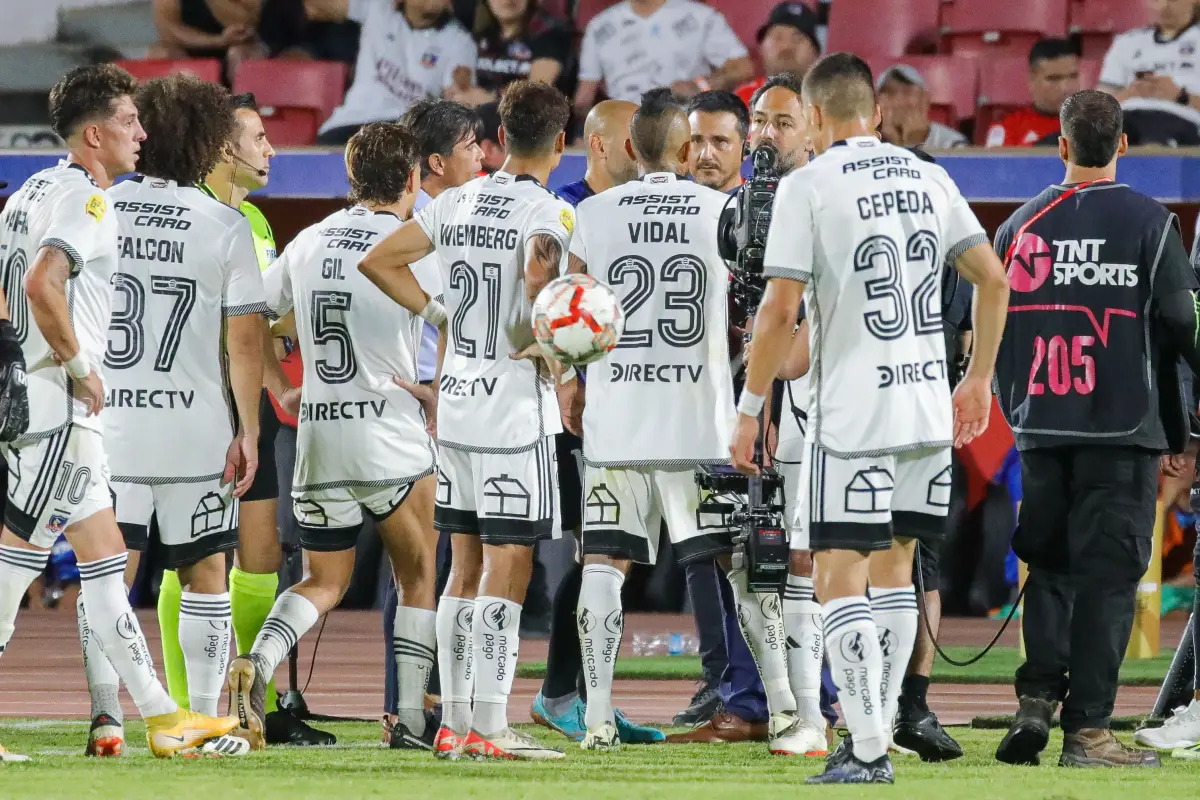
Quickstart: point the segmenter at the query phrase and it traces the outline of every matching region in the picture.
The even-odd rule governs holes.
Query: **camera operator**
[[[1118,672],[1131,633],[1137,586],[1151,558],[1161,452],[1183,452],[1190,432],[1176,364],[1181,355],[1194,370],[1200,365],[1195,276],[1182,241],[1176,216],[1153,200],[1115,181],[1117,161],[1127,148],[1120,104],[1102,91],[1084,91],[1071,95],[1062,106],[1059,153],[1067,168],[1063,184],[1050,187],[1016,211],[997,233],[996,250],[1004,254],[1012,286],[1009,325],[997,360],[996,391],[1014,433],[1021,460],[1024,497],[1012,549],[1029,565],[1023,619],[1028,658],[1015,674],[1020,710],[995,755],[1000,762],[1035,765],[1048,741],[1051,715],[1060,701],[1064,740],[1060,766],[1159,767],[1157,753],[1125,747],[1110,731]]]

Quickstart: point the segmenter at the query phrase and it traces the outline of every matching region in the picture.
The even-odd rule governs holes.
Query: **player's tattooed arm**
[[[573,253],[568,254],[568,274],[587,273],[587,263]]]
[[[370,250],[359,264],[358,270],[391,299],[414,314],[421,315],[430,299],[421,287],[409,266],[434,251],[433,244],[417,222],[409,220]]]
[[[527,244],[529,254],[525,272],[526,292],[531,304],[543,287],[557,277],[563,253],[562,243],[555,237],[549,234],[537,233],[530,237]]]

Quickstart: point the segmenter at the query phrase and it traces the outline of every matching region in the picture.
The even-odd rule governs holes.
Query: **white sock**
[[[872,614],[878,630],[882,659],[882,672],[880,694],[884,714],[883,718],[889,730],[898,710],[898,701],[903,679],[914,649],[918,623],[918,609],[914,586],[869,590]]]
[[[486,736],[503,730],[508,726],[506,710],[513,683],[519,648],[519,625],[522,606],[510,600],[497,597],[478,596],[475,601],[473,641],[475,682],[474,695],[473,727],[479,733]]]
[[[123,714],[119,699],[120,678],[105,654],[98,638],[92,632],[89,626],[81,593],[77,599],[77,624],[84,664],[91,702],[91,719],[106,714],[123,723]]]
[[[0,545],[0,655],[2,655],[15,629],[15,622],[21,603],[29,587],[44,570],[50,555],[50,550],[34,550]]]
[[[299,593],[289,590],[280,595],[255,639],[251,652],[262,659],[269,678],[299,640],[319,619],[320,613],[313,603]]]
[[[800,718],[820,728],[826,727],[820,708],[821,674],[824,654],[821,606],[813,600],[813,578],[788,574],[784,589],[782,605],[787,644],[787,660],[789,679]]]
[[[191,710],[210,716],[216,716],[219,697],[224,686],[232,630],[230,596],[228,592],[216,595],[201,594],[184,591],[181,596],[178,635],[185,665]]]
[[[576,619],[581,651],[583,673],[587,684],[586,727],[591,730],[606,722],[616,723],[612,704],[612,692],[615,665],[623,632],[623,618],[621,592],[624,576],[620,570],[608,565],[590,564],[583,567]]]
[[[436,614],[436,640],[443,706],[442,725],[461,735],[468,733],[472,725],[473,657],[472,622],[475,611],[475,600],[444,595],[439,602]]]
[[[786,642],[780,598],[776,593],[753,593],[749,591],[746,570],[739,568],[728,571],[728,578],[734,593],[739,626],[757,666],[764,687],[769,714],[795,712],[797,708],[788,677]]]
[[[398,718],[413,735],[420,737],[425,731],[424,698],[436,655],[436,611],[400,606],[396,613],[393,632],[393,653],[397,666],[398,696]]]
[[[173,713],[178,710],[178,706],[157,679],[150,653],[138,621],[130,606],[123,581],[124,572],[128,557],[127,552],[115,556],[78,564],[85,613],[91,634],[99,640],[104,652],[144,718]]]
[[[866,597],[856,596],[832,600],[822,606],[826,649],[842,712],[852,737],[854,754],[863,762],[872,762],[887,753],[889,741],[879,697],[880,679],[882,668],[877,629]]]

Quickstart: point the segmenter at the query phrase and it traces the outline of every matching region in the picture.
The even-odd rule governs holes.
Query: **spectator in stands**
[[[749,115],[747,107],[738,96],[730,92],[711,90],[696,95],[687,106],[688,118],[691,131],[690,174],[697,183],[727,193],[731,192],[743,183],[740,172],[743,159],[743,150],[749,127]]]
[[[499,140],[500,119],[498,109],[498,102],[491,102],[478,107],[476,111],[481,121],[478,144],[482,153],[482,169],[490,174],[499,169],[503,164],[506,156],[505,151]]]
[[[965,136],[951,127],[929,120],[930,100],[926,82],[918,70],[908,64],[898,64],[887,69],[879,77],[876,85],[878,100],[882,113],[882,136],[885,141],[903,147],[920,147],[925,150],[936,150],[964,146],[968,143]]]
[[[236,70],[236,65],[243,59],[266,56],[268,51],[259,39],[258,31],[264,0],[152,0],[152,13],[159,37],[159,44],[151,49],[150,56],[158,58],[214,58],[224,61],[230,74]]]
[[[986,142],[988,147],[1010,146],[1055,145],[1059,134],[1059,111],[1066,98],[1080,89],[1079,52],[1076,44],[1066,39],[1041,39],[1030,49],[1028,81],[1032,103],[1029,107],[1014,111],[988,130]]]
[[[602,81],[609,97],[639,103],[643,93],[655,87],[670,85],[679,96],[690,97],[708,89],[731,90],[750,78],[753,67],[747,51],[720,12],[695,0],[625,0],[594,17],[586,28],[581,48],[579,79],[575,100],[576,117],[582,120],[595,102]]]
[[[757,32],[757,41],[763,66],[763,74],[737,88],[736,93],[748,107],[754,92],[764,84],[768,76],[790,71],[800,80],[820,55],[822,50],[818,34],[819,18],[817,13],[802,2],[783,2],[773,9],[764,24]]]
[[[428,97],[444,96],[453,86],[463,90],[471,85],[476,63],[476,43],[450,11],[450,0],[304,0],[309,20],[317,22],[335,22],[349,19],[363,25],[354,81],[342,103],[318,132],[318,144],[344,145],[362,125],[377,121],[398,120],[414,104]]]
[[[1155,0],[1151,4],[1157,16],[1153,25],[1132,30],[1116,37],[1105,57],[1097,88],[1112,94],[1124,104],[1134,98],[1155,99],[1200,110],[1200,29],[1195,0]]]
[[[475,85],[464,90],[453,88],[446,95],[451,99],[472,106],[498,100],[502,88],[515,79],[528,78],[564,87],[565,69],[572,50],[571,31],[565,23],[540,8],[537,0],[478,0],[473,32],[478,46],[478,59],[475,75]]]

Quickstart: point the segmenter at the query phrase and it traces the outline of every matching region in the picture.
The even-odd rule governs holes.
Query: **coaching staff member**
[[[1160,766],[1156,753],[1127,748],[1109,731],[1119,669],[1131,632],[1137,585],[1150,560],[1160,457],[1164,451],[1182,452],[1188,438],[1188,421],[1175,364],[1182,355],[1194,369],[1200,364],[1195,297],[1197,285],[1175,216],[1156,201],[1116,182],[1116,163],[1127,147],[1119,102],[1098,90],[1071,94],[1060,111],[1059,153],[1066,165],[1064,184],[1051,186],[1016,211],[997,233],[996,251],[1004,254],[1011,288],[1008,322],[996,367],[997,397],[1014,433],[1021,460],[1024,498],[1012,547],[1030,567],[1025,596],[1024,629],[1028,658],[1015,674],[1020,710],[996,752],[997,760],[1013,764],[1036,764],[1048,740],[1050,716],[1060,701],[1064,742],[1060,766]]]

